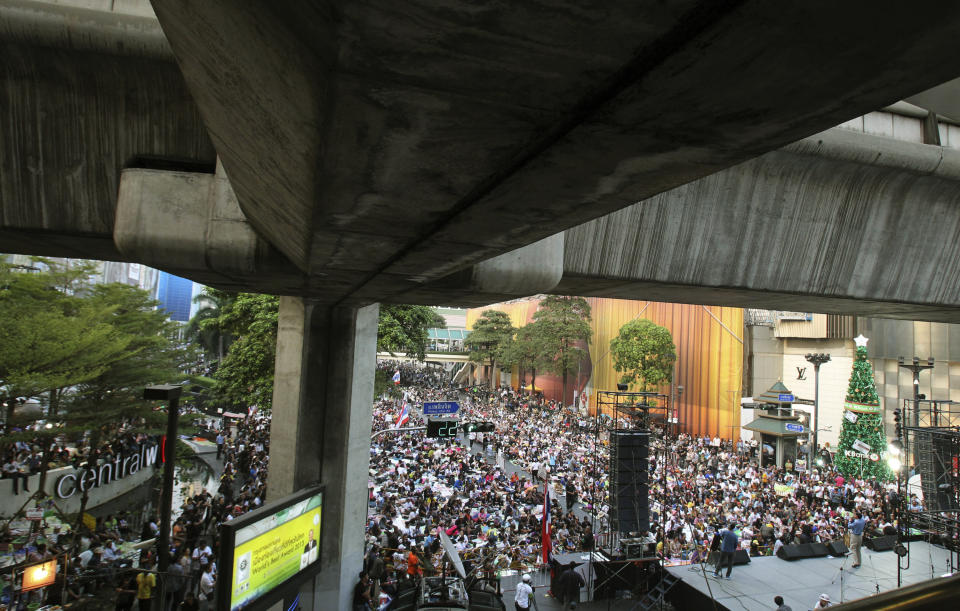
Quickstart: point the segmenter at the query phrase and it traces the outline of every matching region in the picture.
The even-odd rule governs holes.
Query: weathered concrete
[[[311,484],[323,483],[325,487],[320,557],[323,568],[313,587],[303,590],[310,595],[304,609],[349,609],[353,583],[362,566],[364,547],[362,532],[366,517],[370,438],[369,434],[373,395],[378,305],[358,309],[329,307],[309,303],[300,298],[281,297],[271,435],[269,497],[275,499]]]
[[[459,5],[384,2],[317,4],[292,0],[238,5],[228,0],[153,0],[154,8],[237,192],[240,206],[254,229],[309,276],[308,282],[327,303],[365,303],[389,299],[477,263],[764,153],[957,76],[958,69],[946,60],[960,50],[960,7],[939,7],[936,20],[912,8],[879,13],[867,2],[684,1],[667,4],[619,2],[581,10],[562,3]],[[849,29],[869,14],[870,28]]]
[[[114,216],[121,169],[156,159],[214,168],[215,155],[199,115],[174,63],[132,55],[125,56],[0,42],[0,120],[3,136],[0,140],[0,249],[4,252],[112,260],[123,260],[113,243]]]
[[[960,323],[960,152],[834,129],[645,201],[566,232],[564,279],[553,291],[557,293],[804,310]]]
[[[127,169],[122,172],[113,234],[115,243],[122,257],[226,289],[242,290],[262,283],[278,288],[282,294],[298,294],[303,275],[271,246],[256,235],[240,210],[233,191],[219,163],[215,174],[139,169]]]
[[[0,92],[4,124],[13,126],[0,148],[0,251],[158,262],[159,257],[125,242],[121,253],[112,242],[119,172],[128,166],[213,168],[214,155],[183,75],[222,156],[243,213],[208,224],[210,245],[176,254],[177,272],[217,286],[305,296],[328,303],[489,301],[550,289],[558,269],[556,233],[956,77],[953,65],[937,58],[955,56],[960,7],[940,9],[936,21],[907,9],[878,16],[871,3],[805,3],[783,7],[753,0],[740,2],[618,3],[581,11],[560,3],[437,8],[433,3],[408,3],[402,12],[386,2],[336,4],[155,0],[167,46],[143,1],[70,0],[66,3],[17,0],[0,6],[0,43],[5,56]],[[863,13],[871,15],[871,27],[848,33]],[[211,198],[196,196],[188,201],[207,207]],[[546,271],[530,277],[531,260]],[[166,60],[174,52],[183,74]],[[805,287],[779,288],[803,295]]]

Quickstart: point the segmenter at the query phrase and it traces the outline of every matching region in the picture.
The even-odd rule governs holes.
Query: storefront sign
[[[146,444],[141,444],[138,453],[134,455],[116,459],[112,462],[107,462],[99,466],[91,467],[72,473],[61,476],[57,481],[55,488],[56,496],[61,499],[68,499],[78,492],[82,492],[95,487],[102,487],[125,476],[134,474],[141,469],[156,464],[159,445],[152,443]]]

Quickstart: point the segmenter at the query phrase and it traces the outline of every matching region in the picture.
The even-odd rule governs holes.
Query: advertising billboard
[[[319,553],[322,516],[323,489],[316,487],[303,490],[222,525],[221,534],[221,574],[218,579],[217,609],[233,611],[265,609],[320,570]]]

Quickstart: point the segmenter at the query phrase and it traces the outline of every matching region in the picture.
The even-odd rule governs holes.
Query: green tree
[[[533,322],[517,329],[514,339],[509,345],[504,355],[503,364],[516,365],[520,373],[521,386],[526,386],[526,379],[525,375],[527,371],[531,371],[531,387],[535,389],[536,373],[541,363],[543,356],[542,340],[537,323]]]
[[[888,445],[883,425],[872,365],[868,362],[867,339],[861,336],[857,338],[856,352],[844,405],[845,410],[842,422],[838,448],[834,461],[835,466],[840,472],[849,477],[874,477],[884,480],[891,480],[894,476],[883,457]],[[866,452],[858,441],[870,447]],[[853,453],[848,457],[847,452]]]
[[[579,297],[549,295],[543,300],[534,316],[534,320],[537,324],[543,350],[542,362],[545,369],[562,377],[562,403],[566,402],[568,373],[573,372],[587,353],[581,344],[588,345],[592,337],[591,320],[591,308],[586,299]]]
[[[431,307],[415,305],[381,304],[378,323],[377,351],[394,354],[402,352],[421,361],[425,359],[426,348],[429,341],[428,329],[433,328],[446,328],[445,321]]]
[[[464,341],[465,346],[470,350],[469,356],[470,360],[482,364],[486,362],[490,363],[490,386],[494,387],[493,371],[497,363],[501,361],[507,352],[515,330],[510,320],[509,315],[504,312],[496,310],[485,310],[475,322],[471,332]]]
[[[620,383],[632,385],[639,382],[643,391],[653,388],[670,381],[676,359],[676,349],[669,330],[646,319],[635,319],[628,322],[621,327],[617,336],[610,341],[610,351],[613,361],[614,369],[622,374]]]
[[[247,293],[240,293],[231,301],[222,305],[218,324],[223,331],[235,337],[214,376],[215,380],[214,391],[227,405],[243,409],[255,404],[268,411],[272,405],[277,334],[279,298],[275,296]]]
[[[231,306],[236,298],[235,294],[209,287],[205,287],[201,293],[194,298],[194,302],[200,306],[195,314],[188,323],[185,332],[186,338],[200,346],[208,360],[214,360],[218,365],[224,358],[226,353],[235,337],[224,330],[221,318],[222,311]]]
[[[138,288],[122,284],[95,285],[84,299],[105,315],[104,321],[124,343],[122,354],[109,361],[98,375],[77,385],[65,399],[65,409],[61,415],[61,433],[78,435],[88,431],[90,447],[98,447],[102,442],[116,435],[121,425],[133,425],[140,432],[156,432],[161,430],[166,415],[154,411],[142,399],[143,387],[153,384],[182,382],[182,369],[190,360],[190,353],[179,347],[176,340],[177,326],[146,292]],[[81,500],[80,516],[85,509],[89,492],[84,490]]]
[[[0,397],[7,406],[4,430],[8,432],[14,421],[14,406],[18,397],[32,398],[91,380],[107,369],[112,362],[123,357],[129,340],[117,333],[107,320],[111,308],[79,297],[76,285],[88,277],[91,268],[87,266],[65,272],[43,259],[37,258],[29,269],[18,269],[4,261],[0,261],[0,343]]]

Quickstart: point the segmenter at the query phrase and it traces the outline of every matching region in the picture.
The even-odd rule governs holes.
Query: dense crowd
[[[188,594],[195,594],[201,609],[209,607],[214,599],[217,573],[216,560],[219,555],[219,539],[215,536],[221,525],[263,505],[266,498],[266,482],[269,460],[269,441],[270,417],[254,414],[239,421],[233,429],[223,428],[217,432],[218,458],[223,457],[223,469],[219,477],[219,486],[214,494],[204,488],[194,494],[185,496],[171,530],[171,567],[165,590],[170,608],[174,608]]]
[[[416,407],[426,400],[460,400],[463,419],[496,422],[496,433],[477,433],[459,441],[427,439],[423,432],[389,433],[375,437],[371,447],[371,494],[367,528],[368,567],[376,566],[373,582],[390,583],[418,575],[440,563],[439,528],[449,535],[465,559],[479,568],[495,569],[528,566],[540,560],[544,480],[551,482],[552,552],[590,549],[617,541],[609,535],[608,437],[593,419],[537,397],[523,396],[508,388],[479,394],[454,390],[406,388],[407,401]],[[695,562],[705,557],[715,536],[731,524],[741,546],[754,555],[773,555],[782,544],[827,541],[843,538],[858,512],[866,519],[866,536],[895,532],[896,485],[845,477],[828,467],[802,471],[773,466],[761,467],[756,446],[708,437],[669,436],[658,430],[651,438],[649,493],[651,525],[632,534],[649,542],[669,562]],[[374,407],[374,432],[396,427],[403,400],[380,400]],[[912,496],[907,506],[920,511],[922,504]],[[415,414],[406,426],[423,425]]]
[[[21,428],[16,426],[11,432],[16,440],[6,444],[0,452],[0,463],[2,467],[2,478],[11,480],[13,494],[17,495],[22,491],[31,492],[29,485],[31,476],[42,472],[45,461],[48,470],[60,467],[71,466],[79,469],[88,466],[96,466],[138,453],[140,444],[148,439],[147,435],[135,431],[136,427],[130,423],[104,428],[99,437],[105,441],[94,443],[90,434],[78,435],[73,440],[62,434],[51,435],[45,424],[41,423]]]

